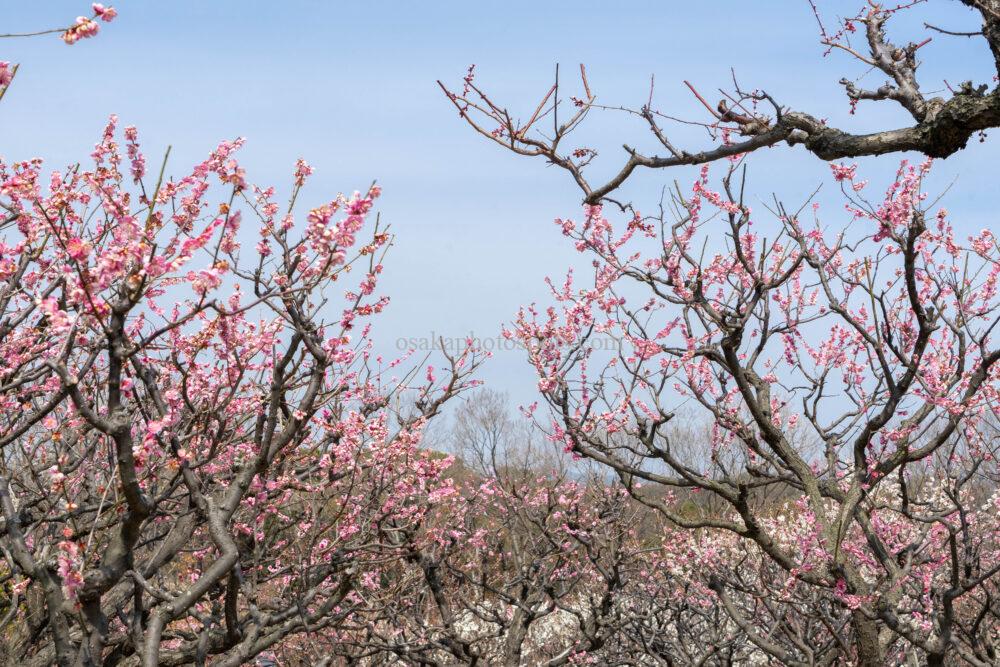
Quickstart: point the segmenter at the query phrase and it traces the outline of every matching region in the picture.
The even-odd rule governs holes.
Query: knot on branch
[[[762,134],[771,127],[769,118],[758,116],[738,113],[729,107],[726,99],[721,99],[717,106],[720,121],[736,123],[739,127],[740,134],[744,136],[754,136]]]

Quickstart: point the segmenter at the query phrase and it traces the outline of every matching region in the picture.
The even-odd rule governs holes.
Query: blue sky
[[[479,82],[521,116],[527,116],[550,82],[556,62],[567,72],[586,62],[592,86],[603,103],[639,106],[646,98],[651,73],[657,80],[656,106],[679,116],[704,118],[681,82],[687,78],[709,93],[729,83],[731,66],[747,88],[765,88],[782,103],[857,131],[903,125],[907,118],[888,104],[863,104],[852,118],[837,80],[865,73],[841,54],[823,58],[812,13],[806,0],[686,2],[312,2],[303,0],[263,3],[231,0],[151,2],[113,2],[121,15],[96,38],[67,48],[55,36],[0,42],[0,59],[23,63],[16,82],[0,106],[0,152],[7,160],[41,156],[54,168],[86,158],[110,112],[139,127],[151,163],[168,143],[178,174],[226,137],[245,136],[249,140],[241,159],[252,182],[286,185],[296,157],[305,157],[317,170],[305,195],[307,205],[323,202],[337,192],[364,188],[375,178],[385,188],[380,210],[397,235],[383,286],[394,302],[379,324],[379,344],[391,352],[398,337],[496,335],[521,304],[546,300],[545,276],[560,277],[580,259],[552,223],[553,218],[579,215],[579,194],[565,173],[503,151],[470,132],[436,86],[436,78],[457,84],[469,64],[476,63]],[[996,226],[994,214],[999,143],[992,137],[937,166],[931,189],[957,181],[945,201],[961,231]],[[783,147],[762,152],[749,162],[754,195],[798,203],[822,181],[829,201],[836,202],[826,166],[800,149]],[[991,81],[986,45],[974,40],[937,37],[921,50],[923,90],[932,92],[968,79]],[[620,163],[622,142],[653,149],[641,126],[620,114],[593,114],[578,142],[602,152],[593,174],[613,172]],[[2,32],[41,29],[67,23],[90,7],[86,1],[6,2]],[[933,0],[890,27],[890,36],[902,41],[925,38],[924,19],[954,30],[977,29],[976,17],[954,0]],[[523,401],[531,400],[535,380],[519,352],[501,352],[482,371],[487,383]],[[693,171],[638,173],[625,193],[641,207],[651,208],[663,184],[691,181]],[[861,172],[880,188],[898,159],[862,160]],[[818,2],[828,16],[855,14],[860,2]],[[690,128],[671,135],[690,149],[706,139]],[[862,81],[877,87],[882,78],[869,75]],[[837,204],[825,208],[836,217]]]

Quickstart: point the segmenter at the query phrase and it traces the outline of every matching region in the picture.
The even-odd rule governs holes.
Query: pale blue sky
[[[394,302],[379,324],[379,341],[390,352],[396,339],[436,334],[494,336],[523,303],[546,300],[545,275],[561,279],[566,267],[581,260],[552,223],[554,216],[578,216],[579,194],[564,172],[505,152],[469,131],[437,88],[436,78],[458,83],[468,64],[476,62],[479,82],[524,117],[549,84],[557,61],[567,73],[586,62],[592,86],[602,102],[640,106],[655,73],[658,107],[689,118],[703,117],[681,82],[688,78],[708,93],[728,84],[732,65],[746,87],[764,87],[781,102],[856,131],[903,124],[906,117],[887,104],[864,104],[853,118],[836,80],[864,72],[839,54],[823,58],[812,13],[806,0],[686,2],[311,2],[303,0],[264,3],[232,0],[151,2],[113,2],[121,15],[96,38],[67,48],[55,36],[0,42],[0,59],[24,63],[17,80],[0,107],[0,154],[11,160],[42,156],[54,167],[87,158],[109,113],[139,127],[151,161],[169,142],[177,174],[224,138],[248,137],[241,159],[252,182],[285,185],[296,157],[303,156],[317,169],[304,203],[311,205],[379,179],[385,192],[380,209],[397,234],[383,286]],[[945,202],[961,230],[993,226],[1000,144],[993,137],[940,164],[934,175],[938,187],[959,179]],[[749,164],[754,193],[767,200],[773,192],[795,203],[828,178],[828,168],[801,150],[783,147],[756,154]],[[981,83],[992,78],[985,46],[976,40],[937,37],[920,52],[926,60],[921,79],[927,92],[971,78]],[[594,114],[579,142],[602,151],[594,172],[609,173],[619,165],[622,142],[651,147],[641,126],[624,116]],[[88,11],[88,1],[4,2],[2,33],[52,27]],[[899,39],[924,38],[923,19],[957,30],[977,29],[976,17],[954,0],[933,0],[890,30]],[[525,401],[531,399],[535,380],[519,352],[498,353],[483,371],[485,381]],[[692,171],[638,173],[626,193],[641,207],[651,208],[663,183],[691,181]],[[893,157],[862,161],[862,172],[877,179],[897,164]],[[828,15],[854,14],[860,2],[818,2]],[[704,139],[692,130],[676,130],[672,136],[692,147]]]

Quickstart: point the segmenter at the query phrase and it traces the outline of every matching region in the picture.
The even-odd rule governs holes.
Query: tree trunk
[[[876,623],[857,609],[852,614],[852,626],[854,631],[857,650],[859,667],[881,667],[885,666],[879,641]]]

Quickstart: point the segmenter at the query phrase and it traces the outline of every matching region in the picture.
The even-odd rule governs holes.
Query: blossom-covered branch
[[[40,160],[0,164],[0,204],[5,214],[0,255],[0,445],[4,452],[0,481],[8,613],[20,620],[5,648],[5,659],[26,664],[111,664],[175,665],[212,654],[219,664],[238,664],[300,633],[343,624],[361,602],[356,591],[367,570],[399,548],[382,533],[387,521],[401,529],[421,518],[449,483],[442,475],[449,462],[419,449],[423,429],[444,403],[468,388],[480,357],[473,349],[453,358],[437,376],[373,354],[369,323],[389,302],[375,291],[391,236],[371,213],[380,188],[337,197],[300,215],[295,207],[312,167],[298,162],[287,207],[277,204],[275,189],[251,186],[235,157],[243,140],[225,141],[181,179],[167,178],[166,161],[150,173],[133,127],[120,134],[113,117],[93,153],[91,169],[73,168],[44,177]],[[242,247],[247,236],[258,239],[248,254]]]
[[[714,601],[761,651],[784,664],[814,664],[846,656],[864,666],[901,662],[911,654],[932,665],[958,658],[968,664],[991,664],[1000,548],[996,412],[1000,389],[999,301],[1000,245],[990,229],[960,241],[945,209],[929,210],[920,187],[930,162],[916,166],[903,163],[884,195],[870,200],[853,166],[833,165],[834,178],[842,184],[851,218],[829,234],[817,206],[756,212],[745,204],[733,166],[713,190],[707,166],[690,191],[674,193],[675,220],[636,215],[617,228],[598,206],[586,206],[582,221],[556,221],[594,265],[593,281],[579,287],[572,274],[551,292],[560,308],[525,308],[507,334],[524,344],[552,414],[549,433],[569,451],[610,467],[635,497],[678,527],[696,531],[715,550],[743,550],[755,571],[731,567],[741,558],[731,553],[704,570]],[[761,635],[756,629],[784,623],[782,611],[823,625],[782,629],[780,635]],[[599,334],[620,340],[623,353],[603,358],[588,341]],[[678,427],[678,417],[697,415],[698,433]],[[694,493],[711,500],[693,506],[683,501]],[[719,243],[707,238],[721,225],[727,232]]]
[[[91,7],[92,11],[92,17],[79,16],[69,27],[23,33],[14,33],[0,34],[0,39],[31,37],[59,33],[65,44],[71,45],[82,39],[96,36],[100,28],[98,21],[110,22],[116,18],[117,10],[113,7],[106,7],[100,3],[93,3]],[[17,73],[19,65],[0,60],[0,100],[2,100]]]

